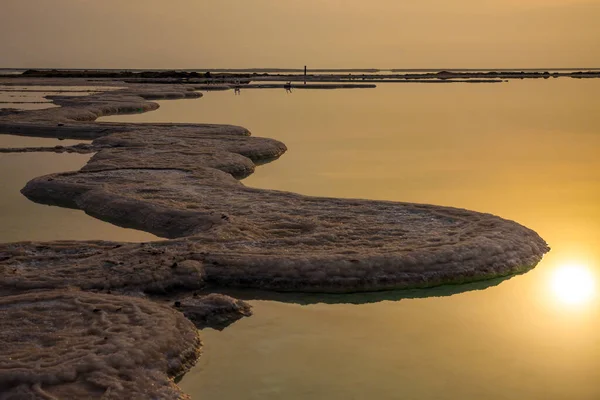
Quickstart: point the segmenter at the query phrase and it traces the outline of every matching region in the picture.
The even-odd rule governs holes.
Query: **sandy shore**
[[[216,297],[180,299],[171,308],[151,300],[150,295],[186,296],[198,289],[254,288],[263,290],[344,293],[428,287],[478,281],[523,272],[535,266],[549,249],[545,242],[534,232],[514,222],[491,215],[461,209],[407,203],[311,197],[285,192],[248,188],[237,180],[252,173],[257,164],[276,159],[287,150],[284,144],[272,139],[252,137],[244,127],[198,124],[126,124],[93,122],[102,115],[151,111],[159,106],[149,100],[200,97],[194,85],[159,85],[127,83],[126,88],[79,97],[53,96],[52,100],[61,107],[42,110],[0,112],[0,131],[5,133],[75,139],[93,139],[92,144],[70,150],[96,153],[82,170],[32,179],[22,191],[28,198],[41,203],[80,209],[95,217],[120,225],[146,231],[171,240],[141,244],[106,242],[27,242],[0,244],[0,293],[3,304],[0,331],[4,334],[3,367],[0,377],[0,399],[28,395],[50,398],[99,397],[110,398],[137,397],[184,398],[171,379],[187,371],[199,353],[200,343],[190,317],[199,326],[222,326],[249,313],[249,307],[233,299]],[[27,339],[26,349],[22,337],[38,320],[51,318],[54,322]],[[84,339],[85,345],[67,351],[60,340],[71,337]],[[141,330],[158,339],[152,342],[130,345]],[[57,84],[57,79],[28,79],[17,84]],[[60,84],[81,85],[84,79],[60,80]],[[123,81],[103,80],[102,85],[124,86]],[[9,149],[8,151],[57,151],[57,149]],[[74,312],[79,322],[70,324]],[[74,354],[83,361],[73,364]]]

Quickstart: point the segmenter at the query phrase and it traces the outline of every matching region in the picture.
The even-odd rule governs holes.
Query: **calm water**
[[[231,123],[247,127],[256,135],[281,139],[290,150],[277,162],[260,168],[245,183],[252,186],[296,191],[304,194],[409,201],[449,205],[489,212],[520,222],[538,231],[554,249],[535,270],[484,290],[466,292],[452,296],[375,302],[366,304],[321,304],[305,305],[255,299],[255,316],[242,320],[222,332],[204,331],[205,351],[197,367],[183,379],[181,386],[196,398],[229,399],[600,399],[600,112],[600,81],[563,80],[513,82],[495,85],[383,85],[373,90],[347,91],[242,91],[241,97],[229,92],[207,93],[203,99],[162,102],[160,110],[148,114],[115,118],[111,120]]]

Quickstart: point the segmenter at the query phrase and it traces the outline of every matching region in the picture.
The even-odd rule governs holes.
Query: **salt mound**
[[[196,362],[201,344],[195,326],[180,313],[166,306],[138,298],[64,290],[37,292],[0,298],[0,395],[0,399],[27,399],[31,398],[62,399],[99,398],[105,399],[146,398],[176,399],[186,398],[171,379],[185,372]]]
[[[234,322],[244,317],[252,316],[251,306],[243,300],[239,300],[222,294],[210,294],[203,296],[191,296],[176,302],[175,307],[182,312],[188,318],[200,329],[208,327],[215,329],[222,330]]]

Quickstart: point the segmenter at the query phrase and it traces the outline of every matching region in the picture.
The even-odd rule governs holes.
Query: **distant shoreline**
[[[544,79],[566,77],[580,79],[600,78],[600,69],[586,70],[520,70],[476,70],[445,70],[434,72],[398,72],[382,73],[360,72],[356,70],[346,70],[354,72],[344,72],[316,73],[312,70],[305,73],[296,72],[292,73],[280,72],[212,72],[208,70],[203,72],[174,70],[146,70],[142,71],[126,70],[27,70],[19,74],[12,72],[3,75],[0,69],[0,76],[7,78],[74,78],[122,80],[128,83],[160,83],[177,84],[181,83],[202,84],[219,84],[245,86],[253,82],[292,82],[343,83],[361,81],[367,83],[437,82],[495,83],[515,79]]]
[[[495,71],[502,72],[533,72],[556,71],[560,72],[569,71],[600,71],[600,67],[548,67],[544,68],[313,68],[308,68],[309,73],[333,73],[337,72],[356,73],[408,72],[438,72],[442,71],[459,72],[491,72]],[[28,70],[51,71],[51,70],[66,71],[93,71],[122,72],[126,71],[137,72],[149,71],[154,72],[179,71],[184,72],[208,72],[255,73],[304,73],[304,68],[193,68],[168,68],[164,69],[146,68],[38,68],[0,68],[0,72],[8,71],[19,72],[24,72]]]

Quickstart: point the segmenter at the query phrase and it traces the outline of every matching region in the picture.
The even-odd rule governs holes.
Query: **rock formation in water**
[[[94,139],[91,147],[97,152],[82,170],[34,178],[21,192],[36,202],[74,208],[115,224],[147,231],[171,240],[143,244],[69,241],[40,243],[9,243],[0,245],[0,294],[6,295],[1,328],[9,333],[4,351],[14,372],[0,380],[7,393],[42,393],[61,398],[74,397],[73,393],[137,394],[136,390],[156,381],[157,398],[181,396],[167,378],[184,371],[198,346],[197,338],[176,311],[168,311],[146,299],[131,299],[114,295],[135,293],[158,294],[196,290],[205,287],[234,288],[339,293],[425,287],[475,281],[522,272],[536,265],[549,247],[535,232],[514,222],[490,215],[450,207],[379,201],[311,197],[286,192],[248,188],[236,179],[252,174],[256,164],[275,159],[286,151],[285,145],[275,140],[251,137],[246,129],[232,126],[191,124],[140,124],[94,123],[97,117],[114,113],[151,111],[158,106],[146,99],[198,97],[184,86],[156,86],[134,85],[126,89],[80,97],[53,97],[61,107],[0,116],[0,131],[25,135]],[[250,312],[247,305],[220,297],[179,300],[179,309],[199,325],[223,325]],[[9,360],[23,351],[18,340],[19,320],[30,321],[38,315],[39,321],[57,321],[44,327],[32,340],[43,345],[28,347],[30,356],[13,363]],[[149,344],[147,359],[143,335],[140,346],[132,346],[138,328],[155,319],[160,321],[148,330],[158,342]],[[81,348],[65,349],[56,332],[66,337],[81,335]],[[110,354],[117,352],[116,365],[104,365],[114,358],[93,358],[95,354]],[[114,332],[116,344],[105,345],[107,331]],[[69,362],[82,355],[81,372]],[[65,363],[65,373],[57,379],[58,367]],[[72,292],[71,287],[104,294]],[[174,325],[162,332],[163,325]]]

